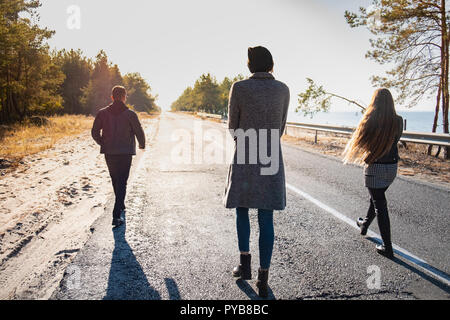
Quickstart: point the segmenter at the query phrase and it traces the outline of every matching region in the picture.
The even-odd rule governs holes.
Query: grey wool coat
[[[235,208],[239,207],[272,210],[283,210],[286,205],[286,191],[285,174],[280,139],[285,129],[290,97],[289,88],[282,82],[275,80],[271,73],[257,72],[248,79],[234,83],[230,92],[228,116],[228,127],[235,140],[233,162],[230,164],[224,198],[224,204],[226,208]],[[252,140],[250,132],[255,132],[257,138]],[[242,139],[243,133],[249,133],[247,138]],[[245,150],[245,162],[241,161]],[[257,149],[256,155],[254,147],[256,142]],[[263,174],[264,167],[267,172]],[[271,159],[270,163],[267,158]]]

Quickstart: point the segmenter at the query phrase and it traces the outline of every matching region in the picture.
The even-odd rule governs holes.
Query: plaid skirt
[[[393,182],[397,176],[398,164],[379,164],[375,163],[370,165],[366,165],[364,168],[365,182],[365,186],[368,188],[377,189],[386,188],[390,186]]]

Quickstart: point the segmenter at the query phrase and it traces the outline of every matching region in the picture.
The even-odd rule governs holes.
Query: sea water
[[[288,118],[288,122],[295,122],[313,124],[321,124],[338,126],[355,127],[357,126],[362,117],[361,112],[331,112],[327,113],[321,112],[313,116],[313,119],[309,116],[305,116],[301,113],[290,114]],[[411,111],[398,111],[397,113],[406,119],[406,130],[416,132],[432,132],[434,116],[434,112],[418,111],[415,112]],[[438,122],[437,133],[443,133],[442,120],[442,116],[440,113]]]

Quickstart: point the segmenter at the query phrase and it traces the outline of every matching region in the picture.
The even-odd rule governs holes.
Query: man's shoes
[[[112,224],[114,227],[115,228],[119,227],[120,226],[123,224],[124,224],[124,219],[122,218],[115,219],[117,218],[113,219]]]

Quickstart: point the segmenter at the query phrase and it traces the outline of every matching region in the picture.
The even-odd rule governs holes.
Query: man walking
[[[111,178],[115,195],[115,203],[113,211],[113,226],[117,227],[123,224],[124,220],[121,216],[125,209],[125,201],[127,183],[132,161],[132,156],[136,154],[136,144],[135,137],[137,138],[140,149],[145,149],[145,135],[139,120],[137,114],[126,106],[127,93],[125,88],[121,86],[115,86],[112,90],[112,97],[113,103],[107,107],[100,110],[95,118],[91,133],[93,138],[101,147],[100,153],[104,154]]]

